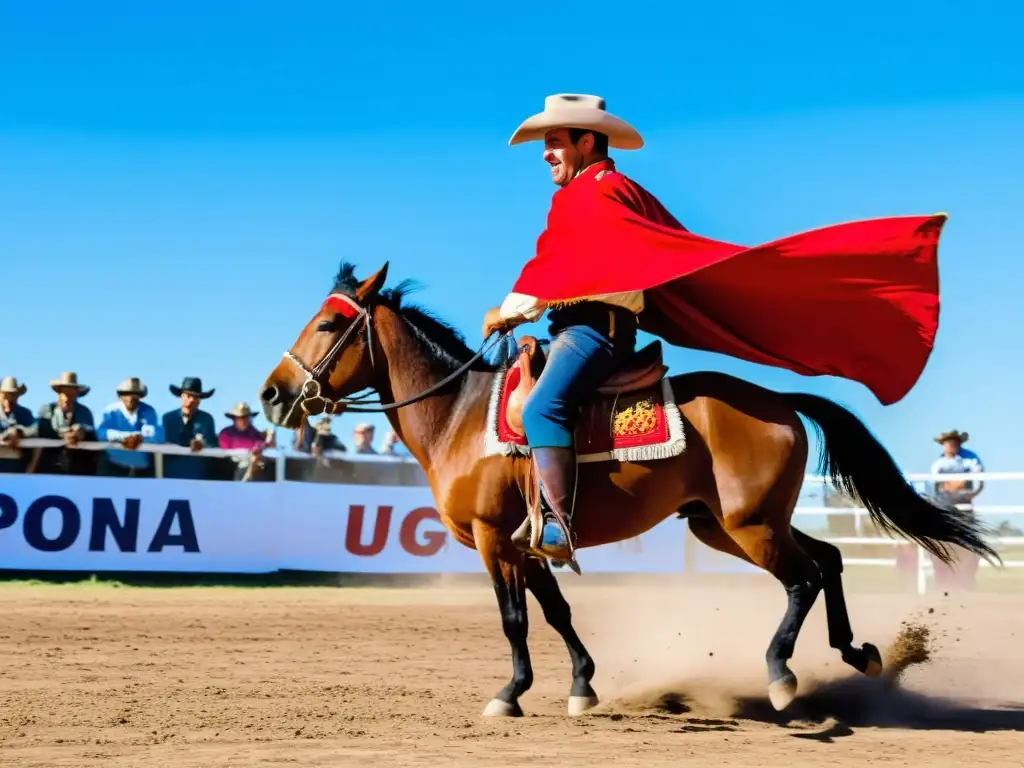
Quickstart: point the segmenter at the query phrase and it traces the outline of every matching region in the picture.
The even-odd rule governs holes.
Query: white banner
[[[265,573],[281,570],[371,573],[481,573],[484,568],[477,552],[458,543],[442,525],[429,488],[285,482],[258,483],[24,475],[0,475],[0,569],[71,571],[131,571]],[[683,567],[685,523],[672,517],[639,538],[580,551],[578,557],[583,572],[680,572]]]
[[[440,522],[429,487],[348,486],[314,483],[280,482],[280,512],[283,519],[281,569],[322,571],[389,573],[447,573],[480,572],[484,569],[478,552],[457,542]],[[577,558],[583,572],[681,572],[683,565],[685,523],[671,518],[637,539],[581,550]]]
[[[274,484],[278,489],[278,510],[282,523],[280,532],[281,548],[280,569],[338,572],[393,573],[442,573],[481,572],[484,568],[477,552],[457,543],[441,523],[429,488],[284,482]]]
[[[251,484],[174,480],[26,475],[1,475],[0,480],[0,568],[46,570],[210,572],[264,573],[276,570],[278,557],[273,508],[268,504],[267,489]]]

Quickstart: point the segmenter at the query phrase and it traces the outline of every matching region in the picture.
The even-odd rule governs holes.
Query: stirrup
[[[543,516],[544,527],[540,533],[538,544],[534,545],[531,517],[527,516],[519,527],[512,535],[511,539],[514,546],[526,554],[542,560],[548,560],[553,566],[565,565],[578,575],[582,575],[580,567],[576,560],[571,533],[558,519],[556,515],[548,513]],[[544,532],[552,528],[564,538],[566,549],[555,546],[545,546]]]

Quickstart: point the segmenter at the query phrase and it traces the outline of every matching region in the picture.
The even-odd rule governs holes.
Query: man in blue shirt
[[[931,475],[981,473],[985,471],[981,459],[973,452],[962,447],[969,437],[968,433],[951,430],[937,436],[935,440],[943,446],[943,454],[932,464]],[[981,558],[958,548],[953,565],[947,565],[932,556],[936,588],[941,589],[958,589],[973,590]],[[934,497],[936,502],[943,506],[963,505],[973,515],[973,501],[983,488],[983,483],[966,480],[934,481]]]
[[[930,474],[963,474],[984,472],[984,467],[979,457],[973,452],[962,447],[969,437],[968,433],[952,430],[939,435],[934,439],[943,446],[943,453],[932,465]],[[983,483],[978,481],[976,489],[973,482],[966,480],[935,482],[935,495],[942,502],[948,504],[970,504],[983,488]]]
[[[121,382],[116,389],[119,401],[110,405],[104,410],[97,432],[97,440],[108,442],[118,442],[125,446],[126,450],[108,450],[102,458],[99,473],[105,476],[136,477],[153,477],[155,464],[153,454],[136,451],[137,446],[143,442],[159,443],[164,441],[163,430],[157,413],[153,407],[141,401],[148,395],[148,388],[138,377],[131,377]]]

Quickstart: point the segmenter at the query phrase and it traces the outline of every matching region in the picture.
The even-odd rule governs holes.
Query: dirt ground
[[[482,707],[505,684],[512,667],[491,591],[486,585],[418,588],[118,588],[101,585],[7,585],[0,588],[0,765],[24,767],[172,766],[179,768],[294,766],[719,765],[742,766],[1023,765],[1024,754],[1024,594],[917,597],[855,593],[848,596],[857,639],[873,641],[890,656],[904,621],[931,630],[930,660],[907,669],[899,686],[858,677],[828,648],[822,599],[811,614],[792,664],[801,681],[800,697],[786,716],[773,714],[765,696],[764,651],[785,606],[781,589],[763,581],[739,588],[671,584],[598,586],[571,575],[562,580],[579,632],[598,662],[595,686],[603,702],[593,713],[572,720],[564,714],[570,679],[568,654],[531,599],[531,647],[537,682],[521,702],[527,716],[513,720],[483,719]]]

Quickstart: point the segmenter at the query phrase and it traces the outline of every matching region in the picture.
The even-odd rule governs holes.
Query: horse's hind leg
[[[843,566],[841,551],[832,544],[815,539],[793,527],[793,535],[800,546],[815,560],[821,573],[826,609],[830,646],[840,651],[843,661],[868,676],[878,676],[882,670],[881,654],[874,645],[865,642],[860,649],[853,646],[853,633],[845,600],[842,578]]]
[[[797,692],[797,679],[786,663],[793,655],[798,634],[821,589],[821,577],[814,561],[794,540],[788,531],[779,533],[766,523],[750,524],[726,530],[716,517],[694,517],[687,520],[692,534],[707,546],[736,557],[770,572],[784,584],[788,598],[787,611],[766,653],[769,675],[769,695],[774,707],[780,711],[791,703]],[[747,511],[742,517],[751,518],[751,514]],[[742,516],[734,513],[733,519]]]
[[[571,609],[561,592],[556,579],[546,562],[531,558],[525,561],[526,587],[533,593],[541,607],[548,623],[564,640],[572,661],[572,682],[568,704],[568,714],[572,716],[580,714],[598,705],[598,698],[590,683],[595,673],[595,665],[571,623]]]
[[[816,563],[796,542],[788,530],[778,530],[765,523],[743,525],[734,529],[727,529],[727,533],[752,562],[775,576],[784,586],[788,600],[786,612],[770,644],[766,655],[769,677],[769,697],[774,708],[780,711],[788,707],[795,697],[798,685],[796,676],[788,666],[788,661],[792,658],[799,632],[821,589],[822,580]]]

